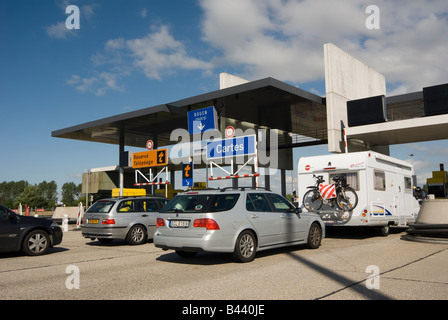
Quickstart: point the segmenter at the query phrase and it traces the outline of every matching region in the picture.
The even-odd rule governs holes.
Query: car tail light
[[[193,224],[193,227],[204,227],[208,230],[218,230],[220,229],[219,226],[215,220],[208,218],[202,218],[200,219],[196,219]]]
[[[157,228],[163,226],[165,226],[165,223],[163,219],[161,218],[157,218],[156,226]]]
[[[102,224],[106,224],[107,225],[111,224],[115,224],[115,220],[113,219],[103,219],[102,222]]]

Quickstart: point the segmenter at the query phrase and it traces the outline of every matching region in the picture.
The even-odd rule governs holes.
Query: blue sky
[[[60,188],[64,182],[81,183],[81,173],[91,168],[114,165],[118,162],[118,146],[52,138],[51,131],[106,117],[217,90],[219,86],[219,73],[226,72],[251,80],[272,77],[320,95],[325,95],[323,56],[323,43],[331,42],[385,75],[389,95],[418,91],[423,87],[448,82],[446,58],[448,54],[448,4],[445,0],[423,1],[377,1],[381,19],[380,30],[370,30],[365,26],[367,1],[328,1],[228,0],[202,1],[47,0],[43,1],[1,0],[0,5],[0,142],[1,151],[0,181],[26,180],[32,183],[55,180]],[[442,141],[396,146],[391,147],[391,155],[405,160],[412,158],[421,182],[442,162],[448,167],[448,141]],[[80,29],[69,30],[64,26],[68,16],[65,12],[67,5],[77,5],[80,10]],[[295,150],[295,157],[326,153],[326,146]]]

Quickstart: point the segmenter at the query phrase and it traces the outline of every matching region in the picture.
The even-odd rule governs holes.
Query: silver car
[[[243,188],[226,188],[219,190],[191,191],[178,195],[169,202],[160,212],[157,221],[157,229],[153,239],[155,246],[164,249],[173,249],[182,257],[194,256],[198,251],[221,252],[231,252],[239,262],[248,262],[254,259],[257,251],[286,246],[304,244],[313,249],[318,248],[325,233],[325,226],[320,217],[314,213],[302,212],[281,195],[266,190]]]
[[[147,239],[152,239],[156,228],[157,215],[160,210],[168,201],[168,199],[159,197],[129,197],[125,198],[115,198],[100,200],[94,203],[86,212],[83,218],[81,227],[82,235],[86,238],[97,239],[102,243],[109,243],[115,239],[120,239],[125,240],[132,245],[136,245],[144,243]]]

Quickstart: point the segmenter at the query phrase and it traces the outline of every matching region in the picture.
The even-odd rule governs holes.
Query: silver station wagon
[[[168,199],[159,197],[128,197],[126,198],[115,198],[100,200],[94,203],[86,212],[83,218],[81,227],[82,235],[86,238],[97,239],[102,243],[109,243],[115,239],[119,239],[126,240],[128,244],[135,245],[141,244],[152,238],[156,228],[157,215],[160,210],[168,201]]]
[[[254,259],[257,251],[286,246],[304,244],[313,249],[318,248],[325,233],[325,227],[320,217],[314,213],[302,212],[281,195],[263,189],[239,188],[226,188],[216,190],[190,191],[176,196],[160,211],[157,221],[157,229],[153,239],[155,246],[166,250],[173,249],[182,257],[191,257],[200,251],[233,253],[237,261],[248,262]]]

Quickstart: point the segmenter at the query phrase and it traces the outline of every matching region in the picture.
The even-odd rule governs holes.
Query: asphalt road
[[[233,261],[230,254],[201,253],[193,258],[180,258],[172,251],[162,251],[149,242],[140,246],[129,246],[122,242],[115,242],[109,245],[102,245],[98,242],[83,238],[80,231],[65,231],[62,244],[50,250],[48,255],[37,257],[30,257],[19,254],[0,254],[0,299],[61,300],[95,299],[134,300],[138,299],[189,300],[201,299],[212,300],[283,300],[338,299],[347,300],[396,299],[401,300],[448,299],[448,245],[413,242],[400,239],[405,233],[403,229],[393,229],[387,238],[361,232],[330,233],[318,250],[310,250],[300,246],[260,252],[252,263],[241,264]]]

